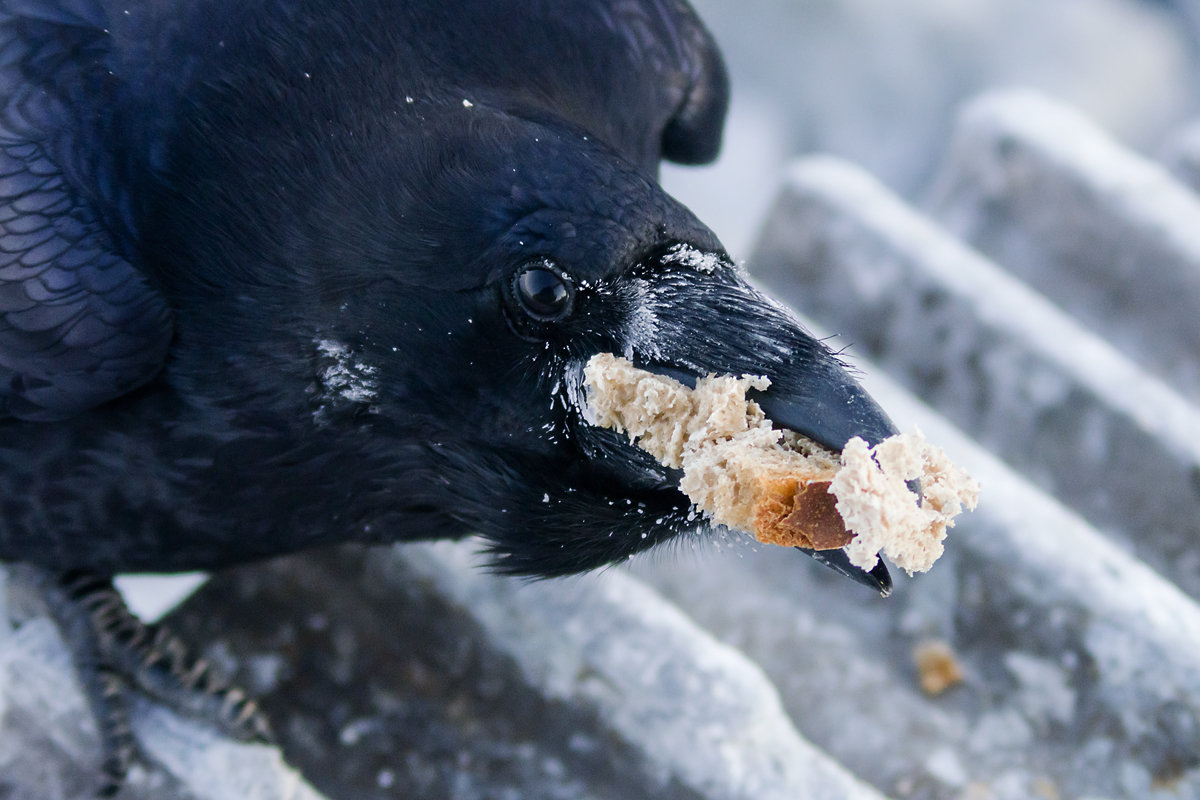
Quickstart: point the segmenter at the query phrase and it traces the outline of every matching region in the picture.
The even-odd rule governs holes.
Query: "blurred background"
[[[907,199],[920,201],[950,140],[954,116],[966,99],[992,88],[1017,86],[1038,89],[1079,110],[1125,144],[1149,155],[1165,155],[1184,126],[1200,109],[1200,4],[1189,0],[883,0],[694,0],[693,4],[721,44],[733,79],[733,102],[723,156],[714,168],[665,168],[663,182],[719,233],[735,258],[744,258],[778,187],[786,160],[800,153],[827,152],[855,162]]]

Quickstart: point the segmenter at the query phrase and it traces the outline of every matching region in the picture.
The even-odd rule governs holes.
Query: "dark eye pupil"
[[[571,299],[571,289],[561,276],[549,269],[535,267],[527,269],[518,276],[517,283],[518,294],[522,304],[529,313],[536,317],[544,319],[552,319],[560,316],[569,308]]]

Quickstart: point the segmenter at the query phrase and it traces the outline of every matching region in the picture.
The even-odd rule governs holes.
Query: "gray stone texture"
[[[742,654],[712,638],[641,582],[617,571],[552,583],[527,584],[481,571],[474,542],[304,556],[231,572],[213,580],[171,621],[264,700],[289,760],[331,797],[344,798],[744,798],[748,800],[883,800],[881,796],[799,736],[762,671]],[[15,781],[1,797],[84,798],[93,792],[96,749],[58,632],[46,618],[32,615],[0,643],[5,710],[0,720],[0,749]],[[196,798],[320,798],[270,748],[241,746],[146,702],[137,707],[137,734],[151,766],[136,771],[127,795]]]
[[[947,228],[1099,332],[1132,359],[1195,400],[1200,400],[1200,207],[1200,198],[1161,166],[1125,149],[1075,111],[1027,90],[987,94],[971,103],[961,115],[949,154],[931,194],[932,212]]]

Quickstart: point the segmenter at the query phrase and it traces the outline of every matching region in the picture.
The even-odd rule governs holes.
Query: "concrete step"
[[[1076,112],[1033,92],[990,93],[974,101],[961,113],[950,151],[932,191],[932,212],[949,230],[1039,290],[1106,338],[1119,349],[1196,401],[1200,394],[1200,198],[1161,166],[1124,148]]]
[[[715,800],[885,800],[881,795],[800,736],[760,668],[738,651],[717,641],[642,582],[617,570],[567,581],[529,584],[488,574],[482,567],[476,542],[304,555],[221,573],[192,598],[172,624],[263,701],[291,763],[332,798],[396,797],[413,798],[478,797]],[[60,634],[36,607],[0,640],[0,773],[15,797],[91,798],[95,789],[96,745]],[[283,765],[278,750],[236,744],[147,702],[136,711],[138,741],[157,765],[148,773],[139,766],[124,797],[232,798],[318,800],[320,796]],[[34,765],[53,764],[50,776]],[[15,589],[29,598],[18,577]]]

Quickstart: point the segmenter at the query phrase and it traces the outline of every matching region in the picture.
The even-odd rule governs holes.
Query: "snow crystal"
[[[341,400],[353,403],[370,404],[376,400],[378,387],[377,368],[358,359],[347,344],[333,340],[319,339],[314,341],[320,354],[331,360],[318,374],[320,401],[318,414],[331,403]]]
[[[689,267],[705,273],[711,273],[720,267],[728,265],[728,261],[719,254],[710,252],[706,252],[687,244],[677,244],[669,251],[667,257],[663,260],[667,263]]]

